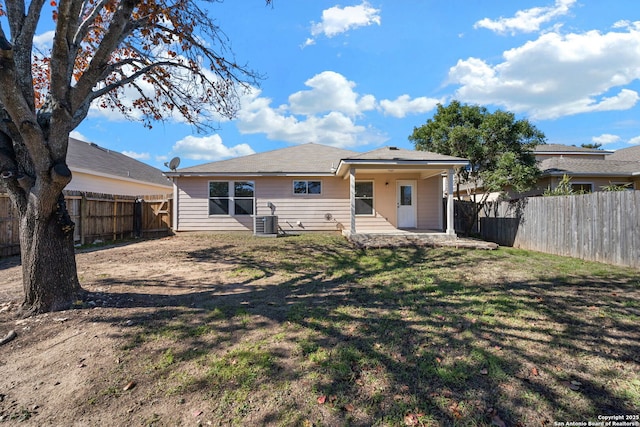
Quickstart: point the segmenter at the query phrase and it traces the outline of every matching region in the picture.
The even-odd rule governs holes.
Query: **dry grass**
[[[85,287],[93,289],[92,301],[101,301],[105,309],[91,321],[118,326],[118,364],[95,378],[92,390],[81,402],[84,415],[119,406],[127,396],[121,385],[133,379],[139,385],[133,390],[140,405],[157,405],[154,411],[133,412],[139,424],[158,425],[186,424],[183,407],[202,425],[363,426],[420,425],[424,426],[549,425],[559,421],[598,421],[598,415],[638,414],[640,406],[640,285],[637,271],[511,249],[490,252],[419,248],[355,250],[340,237],[308,235],[276,239],[260,239],[237,235],[209,236],[180,236],[162,248],[168,258],[197,275],[190,279],[180,273],[160,270],[129,282],[118,275],[85,278]],[[134,256],[120,262],[138,263]]]

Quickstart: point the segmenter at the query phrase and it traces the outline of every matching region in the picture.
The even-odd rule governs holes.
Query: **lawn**
[[[482,251],[412,247],[396,249],[355,250],[342,237],[312,234],[264,240],[246,235],[186,235],[164,240],[162,252],[183,268],[202,275],[191,280],[182,272],[149,271],[136,280],[88,271],[80,275],[84,286],[92,292],[89,303],[79,301],[75,312],[92,313],[92,321],[117,326],[117,362],[92,378],[92,387],[79,402],[85,416],[106,407],[116,410],[134,397],[140,406],[157,405],[155,410],[130,412],[137,425],[188,425],[359,426],[551,426],[560,422],[597,422],[600,416],[640,414],[640,282],[639,271],[513,249]],[[95,301],[104,302],[101,316],[95,315]],[[90,265],[79,256],[80,270]],[[135,255],[119,262],[136,263]],[[170,284],[174,291],[157,293]],[[99,260],[101,251],[90,253]]]

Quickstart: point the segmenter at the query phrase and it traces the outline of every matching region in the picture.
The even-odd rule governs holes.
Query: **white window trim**
[[[376,209],[375,207],[376,203],[375,190],[375,181],[373,180],[356,180],[356,185],[359,183],[365,183],[369,182],[372,183],[372,198],[371,196],[372,204],[372,212],[369,214],[365,214],[355,213],[356,216],[361,217],[375,217],[376,213]],[[363,199],[362,197],[358,197],[354,196],[356,201],[359,199]]]
[[[293,196],[298,197],[317,197],[322,196],[323,192],[323,189],[324,185],[323,180],[319,179],[294,179],[296,180],[292,180],[292,192]],[[320,193],[315,193],[311,194],[307,192],[306,193],[296,193],[295,190],[295,183],[298,182],[303,182],[307,183],[307,190],[308,192],[308,183],[311,182],[319,182],[320,184]]]
[[[254,217],[256,212],[255,203],[256,198],[255,195],[255,181],[249,180],[211,180],[207,182],[207,213],[209,218],[219,218],[224,217],[226,218],[239,216],[242,217]],[[228,185],[229,214],[213,214],[209,213],[209,202],[212,198],[209,191],[211,182],[226,182]],[[252,200],[253,210],[254,214],[235,214],[235,182],[249,182],[253,184],[254,195],[250,198],[248,197],[239,197],[238,200]]]

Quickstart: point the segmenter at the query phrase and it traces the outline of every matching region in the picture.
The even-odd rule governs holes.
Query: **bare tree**
[[[210,15],[218,1],[172,0],[94,0],[26,1],[10,0],[0,4],[0,13],[9,23],[8,34],[0,25],[0,185],[8,194],[18,214],[25,300],[22,307],[28,314],[67,308],[82,291],[77,275],[73,242],[73,224],[67,212],[62,191],[72,178],[66,161],[69,133],[85,119],[92,103],[96,102],[102,108],[112,108],[131,118],[140,119],[148,128],[155,121],[177,116],[197,127],[207,127],[216,114],[232,118],[238,109],[238,91],[255,83],[259,77],[245,66],[238,64],[229,49],[229,41]],[[52,20],[55,30],[52,47],[48,52],[35,51],[33,42],[40,19]],[[125,90],[128,99],[134,94],[133,102],[125,102]]]

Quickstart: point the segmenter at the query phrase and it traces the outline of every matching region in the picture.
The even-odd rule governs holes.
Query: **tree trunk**
[[[21,214],[20,222],[21,256],[23,275],[23,283],[25,298],[22,309],[31,314],[68,309],[83,290],[78,282],[75,258],[73,234],[74,225],[67,212],[64,197],[60,193],[54,211],[48,215],[43,215],[32,205]]]

